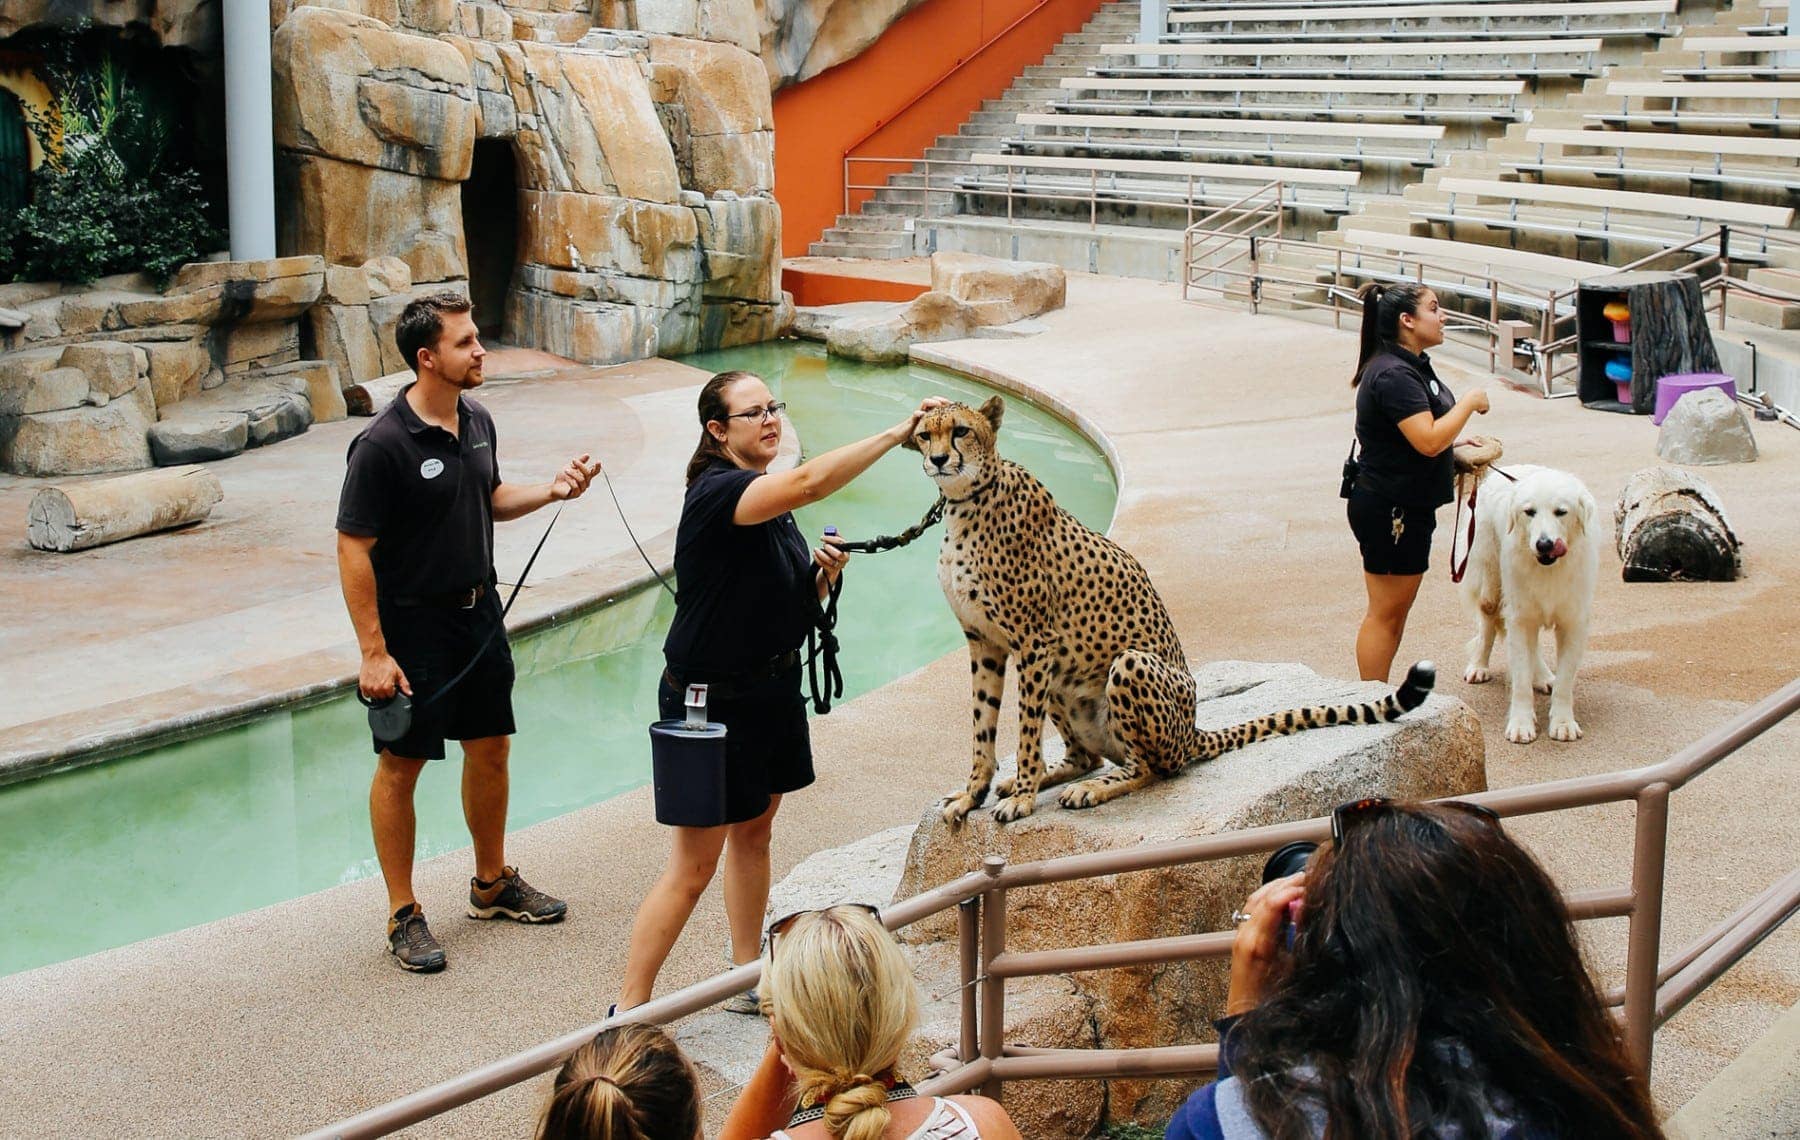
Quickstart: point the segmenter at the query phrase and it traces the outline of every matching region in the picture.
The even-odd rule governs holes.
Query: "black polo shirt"
[[[810,550],[790,511],[758,525],[740,526],[733,521],[736,506],[749,485],[761,474],[719,460],[701,472],[687,489],[677,533],[674,565],[678,589],[676,612],[664,645],[665,661],[683,678],[709,679],[753,670],[800,646],[814,621],[818,604]]]
[[[1399,422],[1426,410],[1438,419],[1452,411],[1456,398],[1437,377],[1428,358],[1392,345],[1372,358],[1362,372],[1356,398],[1356,434],[1361,446],[1359,487],[1399,505],[1432,509],[1454,499],[1453,453],[1448,447],[1437,456],[1425,456],[1412,446],[1398,427]]]
[[[423,421],[407,403],[407,387],[350,443],[336,526],[341,533],[376,539],[371,555],[380,598],[440,596],[490,582],[493,574],[492,494],[500,483],[494,421],[482,406],[464,395],[458,400],[458,436]]]

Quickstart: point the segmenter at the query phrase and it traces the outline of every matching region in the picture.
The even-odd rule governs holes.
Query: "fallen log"
[[[28,508],[28,543],[35,549],[56,552],[78,551],[158,531],[188,525],[206,519],[223,496],[218,477],[200,465],[156,469],[100,481],[42,488],[35,494]]]
[[[410,370],[386,375],[351,385],[342,391],[348,414],[355,416],[372,416],[387,406],[403,390],[417,378]]]
[[[1741,546],[1713,489],[1697,475],[1678,467],[1664,466],[1643,469],[1629,478],[1615,506],[1615,539],[1626,582],[1709,581],[1733,581],[1742,575]]]

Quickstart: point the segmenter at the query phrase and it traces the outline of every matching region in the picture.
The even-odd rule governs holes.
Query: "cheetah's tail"
[[[1267,738],[1318,728],[1343,725],[1374,724],[1393,721],[1424,702],[1435,686],[1436,668],[1429,660],[1413,664],[1401,685],[1391,694],[1379,701],[1303,707],[1265,715],[1219,731],[1198,732],[1197,759],[1204,760]]]

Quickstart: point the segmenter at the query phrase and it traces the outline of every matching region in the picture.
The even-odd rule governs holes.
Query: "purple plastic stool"
[[[1690,373],[1663,376],[1657,380],[1652,424],[1659,425],[1681,397],[1689,393],[1709,388],[1718,388],[1734,401],[1736,397],[1734,378],[1729,375],[1720,373]]]

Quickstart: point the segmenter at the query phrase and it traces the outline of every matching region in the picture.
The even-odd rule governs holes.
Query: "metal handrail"
[[[1137,872],[1263,853],[1295,840],[1324,841],[1329,835],[1329,819],[1317,818],[1170,843],[1067,856],[1014,865],[990,855],[981,868],[884,909],[881,920],[893,930],[949,909],[956,909],[962,1021],[955,1068],[918,1085],[921,1091],[935,1096],[978,1088],[997,1096],[1007,1081],[1206,1073],[1216,1067],[1216,1046],[1100,1050],[1038,1050],[1009,1047],[1003,1042],[1007,977],[1225,956],[1230,952],[1230,932],[1013,954],[1005,950],[1007,893],[1051,883]],[[1667,759],[1645,767],[1457,797],[1490,807],[1505,818],[1629,801],[1636,806],[1630,885],[1563,894],[1565,907],[1575,920],[1625,916],[1629,925],[1624,987],[1615,994],[1630,1055],[1641,1074],[1648,1077],[1655,1030],[1800,908],[1800,867],[1780,880],[1661,967],[1659,959],[1670,794],[1800,709],[1799,678]],[[309,1134],[306,1140],[383,1136],[547,1071],[602,1029],[626,1020],[662,1023],[699,1010],[758,983],[761,962],[751,963],[514,1055]]]

